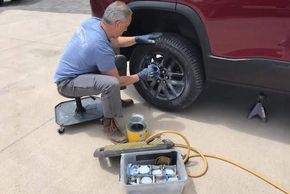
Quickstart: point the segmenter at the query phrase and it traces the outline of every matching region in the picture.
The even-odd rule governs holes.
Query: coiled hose
[[[159,137],[163,134],[174,134],[180,136],[184,140],[186,144],[175,144],[176,147],[185,148],[186,152],[183,158],[184,158],[184,162],[187,163],[190,158],[200,157],[203,161],[203,166],[202,170],[198,173],[197,174],[193,174],[190,172],[188,172],[188,176],[193,178],[197,178],[202,176],[207,173],[208,167],[208,163],[207,158],[211,158],[223,161],[233,165],[242,169],[262,180],[276,188],[282,192],[286,194],[290,194],[290,192],[279,186],[263,176],[257,173],[242,165],[230,160],[226,159],[222,157],[210,154],[204,154],[197,149],[191,146],[189,142],[186,137],[182,134],[174,130],[165,130],[158,132],[148,137],[145,141],[147,144],[153,140],[154,138]],[[190,155],[190,151],[192,151],[196,154]]]

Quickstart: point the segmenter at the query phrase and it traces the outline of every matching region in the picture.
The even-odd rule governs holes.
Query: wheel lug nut
[[[169,79],[169,76],[165,76],[166,79]]]
[[[158,83],[162,82],[158,79],[157,82]]]
[[[161,82],[164,84],[166,84],[166,81],[164,80]]]

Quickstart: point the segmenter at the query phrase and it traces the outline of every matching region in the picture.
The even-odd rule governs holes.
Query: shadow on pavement
[[[194,104],[189,109],[178,112],[165,112],[164,115],[169,114],[173,117],[180,117],[200,122],[216,125],[223,125],[233,130],[237,130],[242,132],[269,139],[290,144],[290,128],[289,130],[290,122],[290,101],[289,96],[270,92],[265,92],[267,96],[265,109],[266,108],[269,122],[265,123],[258,118],[247,119],[248,114],[251,107],[256,101],[259,91],[246,88],[241,88],[216,84],[212,84],[207,88],[204,91]],[[142,102],[144,101],[134,88],[127,89],[126,94]]]
[[[106,171],[116,175],[119,174],[120,168],[120,157],[113,157],[109,158],[98,158],[99,163],[102,169],[106,170]]]
[[[38,11],[45,12],[66,13],[72,13],[87,14],[91,14],[89,2],[88,0],[73,0],[75,1],[67,0],[61,0],[63,1],[55,0],[13,0],[7,1],[9,0],[5,1],[3,7],[0,8],[0,12],[2,12],[8,10],[17,10]]]
[[[6,8],[10,7],[21,6],[25,6],[34,4],[39,2],[43,0],[8,0],[10,1],[5,1],[3,5],[3,7],[7,7]]]
[[[125,92],[128,96],[131,96],[135,101],[139,101],[142,103],[137,103],[132,107],[124,109],[124,116],[123,120],[126,122],[128,115],[135,112],[143,114],[146,119],[147,127],[153,133],[158,130],[173,129],[181,131],[185,129],[185,125],[176,119],[178,117],[185,118],[194,121],[217,125],[225,126],[231,130],[237,130],[241,132],[289,144],[290,144],[290,118],[290,103],[289,96],[270,92],[266,92],[267,97],[266,104],[266,110],[268,114],[268,122],[266,123],[259,119],[260,118],[247,119],[248,113],[250,108],[256,101],[259,91],[229,86],[224,86],[215,84],[205,90],[196,102],[189,109],[178,112],[164,112],[156,110],[153,106],[143,100],[134,87],[130,86]],[[97,122],[93,123],[89,123],[70,127],[66,132],[71,135],[76,133],[85,132],[90,136],[97,137],[106,138],[102,130],[102,125]],[[153,116],[153,112],[157,112],[159,113]]]

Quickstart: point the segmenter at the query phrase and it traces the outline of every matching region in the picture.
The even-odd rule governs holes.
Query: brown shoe
[[[110,140],[116,143],[126,143],[128,140],[126,136],[122,133],[118,127],[114,118],[104,118],[103,123],[103,125],[105,132]]]
[[[121,100],[122,106],[123,107],[125,108],[130,106],[134,104],[134,101],[131,99],[127,99],[123,100],[124,99]]]

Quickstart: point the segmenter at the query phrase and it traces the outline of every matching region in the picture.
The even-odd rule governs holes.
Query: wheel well
[[[153,32],[169,32],[176,33],[185,38],[200,48],[200,41],[197,34],[195,27],[186,17],[178,13],[174,12],[167,11],[161,10],[136,10],[133,15],[132,22],[127,31],[124,35],[132,36],[145,34]],[[122,54],[124,54],[129,59],[132,51],[134,47],[132,48],[121,49]]]

